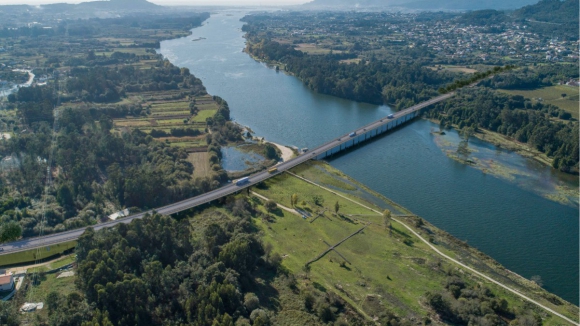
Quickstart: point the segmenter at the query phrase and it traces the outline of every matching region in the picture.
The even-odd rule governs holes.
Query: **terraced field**
[[[131,128],[138,129],[146,133],[150,133],[153,129],[166,132],[169,135],[161,137],[156,137],[157,140],[167,143],[171,146],[182,147],[191,153],[201,153],[207,151],[206,132],[206,119],[213,116],[217,111],[218,105],[211,96],[207,95],[193,98],[187,98],[180,100],[170,99],[178,94],[170,91],[162,91],[160,92],[145,92],[131,98],[132,101],[140,103],[146,110],[139,116],[128,116],[123,118],[115,119],[114,124],[116,128]],[[170,134],[172,129],[190,129],[199,130],[200,134],[196,136],[186,136],[176,137]],[[197,108],[192,111],[192,107]]]

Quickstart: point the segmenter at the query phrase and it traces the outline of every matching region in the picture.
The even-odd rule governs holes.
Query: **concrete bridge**
[[[243,189],[264,181],[282,172],[290,169],[306,161],[313,159],[323,159],[328,156],[349,148],[404,124],[419,115],[421,109],[433,104],[448,99],[456,94],[450,92],[393,114],[390,118],[386,117],[355,130],[348,134],[339,137],[285,162],[278,164],[274,173],[264,171],[248,176],[247,182],[240,184],[232,183],[201,195],[161,207],[145,212],[139,213],[120,219],[91,226],[95,231],[105,228],[112,227],[121,223],[125,224],[155,212],[166,215],[174,214],[218,199],[235,193]],[[88,227],[38,237],[25,239],[0,245],[0,256],[11,253],[40,248],[48,249],[50,245],[77,240]]]
[[[420,110],[428,106],[449,98],[455,95],[455,93],[450,93],[436,97],[430,100],[413,106],[393,114],[392,118],[384,118],[371,123],[356,130],[349,134],[340,137],[336,140],[328,143],[319,147],[315,154],[315,159],[320,160],[345,150],[400,126],[420,115]],[[335,144],[329,148],[328,148],[327,144]]]

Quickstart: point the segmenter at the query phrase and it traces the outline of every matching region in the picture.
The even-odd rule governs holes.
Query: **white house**
[[[0,291],[11,291],[14,287],[14,278],[12,273],[2,273],[4,274],[0,274]]]

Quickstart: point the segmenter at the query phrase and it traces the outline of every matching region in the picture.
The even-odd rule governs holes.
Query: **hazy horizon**
[[[241,5],[239,6],[249,5],[253,6],[258,5],[267,6],[271,5],[275,6],[284,5],[296,5],[309,2],[312,0],[168,0],[170,1],[162,0],[148,0],[148,1],[159,5],[170,6],[182,6],[186,5],[195,6],[222,5]],[[17,5],[21,4],[30,5],[37,5],[59,3],[78,3],[91,1],[73,0],[26,0],[22,1],[14,0],[0,0],[0,5]]]

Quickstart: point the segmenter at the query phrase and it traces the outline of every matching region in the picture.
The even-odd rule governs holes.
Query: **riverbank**
[[[457,129],[457,126],[442,133],[432,130],[433,140],[439,149],[448,157],[462,164],[467,165],[484,173],[517,185],[522,188],[537,194],[549,200],[571,207],[578,208],[578,183],[573,175],[560,172],[552,168],[550,159],[544,154],[526,145],[513,140],[500,134],[487,130],[481,129],[474,133],[469,142],[465,142],[463,137]],[[429,123],[439,123],[434,119],[430,119]],[[559,175],[559,179],[550,179],[555,175]]]
[[[387,309],[405,317],[425,314],[425,294],[427,290],[436,291],[441,285],[438,280],[446,273],[461,275],[477,283],[481,282],[500,298],[508,301],[510,307],[524,306],[519,294],[543,306],[578,322],[577,307],[539,287],[536,283],[508,270],[492,258],[410,212],[405,208],[375,193],[367,187],[324,162],[312,161],[295,168],[292,173],[283,174],[267,181],[254,191],[286,208],[292,207],[290,200],[293,194],[297,194],[299,210],[311,213],[304,219],[279,211],[272,219],[258,221],[265,235],[264,241],[273,245],[276,252],[285,257],[283,264],[293,272],[299,274],[303,272],[303,265],[326,247],[365,225],[364,236],[355,236],[337,249],[341,255],[330,254],[312,263],[308,278],[340,296],[351,305],[360,308],[359,312],[372,318],[378,311],[369,308],[366,301],[370,293],[378,294]],[[393,211],[390,231],[384,224],[383,210],[394,205],[403,211]],[[543,325],[561,325],[565,322],[542,312]],[[318,197],[319,204],[314,204],[309,198]]]
[[[353,151],[332,157],[330,164],[359,180],[381,194],[400,203],[425,219],[491,256],[508,268],[526,277],[540,274],[547,288],[571,301],[577,301],[577,251],[578,225],[577,210],[542,198],[522,187],[516,182],[505,181],[449,159],[429,134],[429,129],[437,127],[425,120],[420,120],[394,131],[382,139],[369,142]],[[214,15],[211,23],[200,27],[199,33],[212,42],[192,42],[187,38],[163,42],[160,52],[177,65],[187,67],[203,81],[209,92],[226,98],[232,110],[232,118],[241,124],[251,126],[255,133],[277,143],[312,148],[329,139],[392,113],[389,107],[363,104],[313,92],[298,79],[276,71],[242,52],[244,45],[241,19],[244,13],[232,16]],[[526,172],[540,188],[546,181],[555,182],[561,175],[551,175],[544,170],[537,176],[538,164],[508,151],[497,152],[504,161],[514,162],[517,168],[533,163]],[[493,146],[489,145],[485,152],[488,158],[496,160]],[[482,143],[473,138],[473,144]]]
[[[539,151],[527,145],[516,140],[495,132],[483,128],[479,128],[472,136],[483,141],[490,143],[497,147],[512,151],[524,157],[533,159],[547,166],[552,166],[553,159],[549,158],[546,154]],[[430,118],[428,120],[439,125],[439,120]],[[452,125],[453,129],[459,132],[460,128],[456,125]]]
[[[281,158],[284,162],[289,160],[295,156],[295,154],[293,150],[287,147],[273,142],[265,141],[266,142],[273,145],[279,149],[281,153]]]

